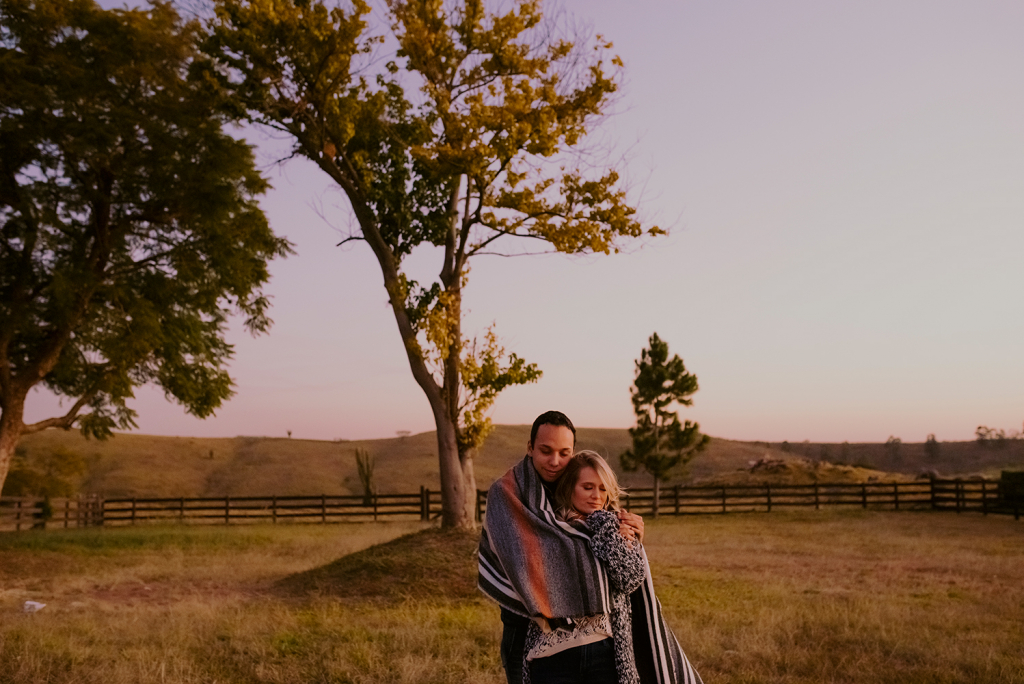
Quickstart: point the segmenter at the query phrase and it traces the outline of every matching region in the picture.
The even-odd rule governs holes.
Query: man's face
[[[555,483],[572,457],[574,448],[574,436],[571,430],[564,426],[558,426],[545,424],[539,426],[534,443],[528,445],[528,454],[532,457],[535,468],[543,480],[549,483]]]

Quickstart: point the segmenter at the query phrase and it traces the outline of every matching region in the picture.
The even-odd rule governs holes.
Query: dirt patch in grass
[[[324,566],[289,576],[278,582],[275,587],[281,594],[295,597],[308,595],[392,600],[415,599],[456,600],[478,598],[476,554],[480,533],[431,529],[407,535],[345,556]]]
[[[186,600],[196,600],[201,601],[216,600],[221,602],[254,599],[264,594],[256,587],[243,587],[233,583],[204,581],[185,582],[120,583],[96,587],[73,598],[90,603],[97,602],[107,605],[130,606],[170,606]]]

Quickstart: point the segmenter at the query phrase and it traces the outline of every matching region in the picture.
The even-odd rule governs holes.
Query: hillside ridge
[[[417,492],[421,486],[439,489],[437,449],[433,432],[371,440],[334,441],[246,436],[230,438],[177,437],[119,433],[107,441],[86,440],[80,433],[50,430],[27,436],[18,449],[30,465],[61,449],[81,457],[85,471],[73,483],[77,492],[111,497],[212,496],[354,494],[361,493],[354,456],[356,448],[366,449],[376,461],[375,479],[379,494]],[[1024,467],[1024,441],[1014,440],[1001,449],[983,447],[974,442],[942,442],[937,458],[928,458],[923,443],[903,443],[895,456],[881,443],[829,444],[805,442],[794,444],[741,441],[713,438],[708,448],[697,456],[685,470],[664,484],[694,482],[739,483],[793,479],[754,465],[760,462],[781,460],[795,464],[789,471],[801,470],[799,477],[827,478],[841,471],[824,465],[856,466],[865,472],[843,476],[854,481],[884,478],[903,479],[931,471],[943,476],[998,476],[1000,469]],[[484,489],[525,454],[530,425],[498,425],[474,461],[478,488]],[[597,450],[609,461],[626,487],[650,487],[652,479],[646,473],[622,473],[618,456],[631,445],[627,429],[578,428],[577,448]],[[797,468],[798,460],[811,465]]]

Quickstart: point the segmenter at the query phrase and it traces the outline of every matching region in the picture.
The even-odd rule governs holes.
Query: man
[[[508,498],[504,491],[510,484],[517,468],[531,467],[539,478],[543,496],[553,501],[554,487],[574,454],[576,430],[568,417],[557,411],[548,411],[537,417],[532,426],[525,460],[528,466],[518,465],[493,484],[488,495],[488,502],[497,502]],[[529,618],[501,606],[502,629],[501,656],[508,684],[521,684],[524,644]],[[523,580],[519,577],[510,577],[508,583],[488,571],[488,560],[493,566],[506,549],[501,547],[514,546],[516,531],[512,529],[491,530],[490,536],[485,528],[481,542],[481,589],[490,584],[488,594],[504,590],[507,594],[516,595],[512,602],[521,601],[514,586]],[[641,516],[619,510],[620,530],[625,536],[642,540],[644,525]],[[584,572],[577,582],[590,582],[588,575]],[[514,511],[513,516],[527,514],[522,511]],[[502,516],[507,517],[503,507]],[[510,568],[501,568],[506,573]]]

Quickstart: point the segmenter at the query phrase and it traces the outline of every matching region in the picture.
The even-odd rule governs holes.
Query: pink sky
[[[737,439],[844,441],[923,441],[928,432],[948,440],[970,439],[979,424],[1013,430],[1024,420],[1024,316],[1024,2],[620,2],[577,0],[565,4],[613,41],[628,70],[619,112],[603,129],[628,152],[644,215],[672,233],[614,257],[477,259],[467,289],[467,331],[481,331],[494,320],[507,348],[542,367],[541,382],[502,393],[492,416],[497,423],[529,423],[541,410],[560,408],[581,426],[628,427],[633,421],[628,392],[635,358],[655,330],[701,380],[693,408],[681,412],[711,435]],[[236,396],[210,420],[195,420],[150,388],[138,391],[140,432],[199,436],[282,435],[316,439],[384,437],[434,428],[427,402],[410,375],[375,261],[365,246],[335,247],[340,238],[310,207],[322,197],[336,226],[347,225],[347,210],[316,170],[300,162],[272,168],[273,144],[260,138],[261,156],[275,189],[262,202],[276,231],[294,241],[298,255],[272,265],[273,330],[255,340],[234,329]],[[410,270],[423,281],[437,273],[436,256],[425,250],[411,258]],[[47,417],[57,402],[39,392],[30,398],[27,419]]]

